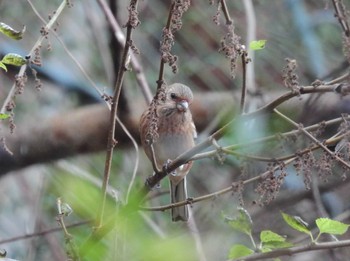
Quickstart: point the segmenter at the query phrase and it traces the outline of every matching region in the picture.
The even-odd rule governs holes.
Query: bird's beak
[[[179,101],[176,105],[177,109],[181,112],[183,112],[187,111],[187,110],[189,106],[188,102],[186,100],[183,100]]]

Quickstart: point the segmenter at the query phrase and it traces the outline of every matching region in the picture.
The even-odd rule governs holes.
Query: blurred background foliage
[[[269,229],[292,236],[282,225],[279,209],[299,215],[311,222],[318,215],[309,192],[304,190],[302,177],[297,177],[289,185],[306,194],[299,200],[285,200],[264,209],[253,203],[260,200],[255,192],[256,184],[247,186],[241,196],[229,194],[193,205],[192,210],[199,231],[188,229],[185,224],[171,222],[169,212],[145,212],[132,218],[107,236],[87,256],[85,260],[198,260],[194,237],[199,235],[203,245],[198,251],[203,253],[207,260],[226,260],[230,246],[236,242],[249,244],[249,239],[236,235],[222,219],[222,213],[234,214],[237,206],[243,202],[252,215],[256,230]],[[316,79],[328,80],[345,70],[342,48],[342,34],[329,1],[309,0],[285,0],[281,1],[253,0],[257,26],[257,39],[267,39],[266,48],[255,53],[254,63],[256,88],[268,100],[285,90],[282,83],[282,71],[287,57],[298,60],[299,83],[309,85]],[[103,175],[105,152],[80,155],[47,164],[33,166],[2,176],[0,186],[0,240],[40,231],[58,226],[56,220],[56,198],[60,197],[73,207],[74,213],[65,219],[67,224],[94,218],[99,204],[98,199],[99,189]],[[227,33],[222,16],[218,26],[213,21],[217,6],[209,5],[209,1],[192,1],[191,7],[184,15],[182,29],[176,33],[173,53],[178,55],[179,72],[175,76],[167,66],[164,77],[168,83],[181,82],[192,87],[195,93],[227,91],[233,94],[239,92],[242,82],[240,64],[235,79],[231,79],[229,61],[218,51],[222,37]],[[31,74],[24,93],[16,98],[15,121],[23,128],[27,125],[39,124],[44,120],[58,114],[66,114],[81,106],[103,101],[98,95],[56,38],[51,33],[41,48],[42,67],[37,69],[41,72],[42,90],[37,91]],[[114,59],[110,44],[112,37],[104,16],[95,0],[74,1],[73,7],[65,9],[56,26],[58,35],[75,58],[84,68],[101,90],[112,93],[116,74],[113,65]],[[144,0],[139,2],[139,18],[142,24],[134,31],[133,40],[141,54],[136,56],[141,62],[149,85],[155,90],[159,67],[159,45],[162,29],[166,22],[170,1],[154,0]],[[190,196],[195,197],[213,192],[228,186],[238,178],[244,165],[248,165],[248,175],[256,175],[267,168],[266,164],[247,163],[236,157],[227,155],[226,159],[204,159],[195,163],[188,179]],[[0,20],[18,30],[25,24],[27,29],[23,39],[15,42],[0,35],[0,54],[15,52],[25,56],[39,37],[42,23],[34,13],[28,1],[0,0]],[[8,253],[8,257],[20,260],[65,260],[64,240],[62,231],[24,240],[19,240],[1,245]],[[109,208],[110,212],[124,200],[135,162],[135,152],[132,147],[121,150],[117,148],[113,161]],[[220,142],[223,146],[290,129],[275,117],[266,117],[255,123],[254,131],[246,132],[247,125],[232,126],[232,130]],[[246,47],[247,15],[241,0],[227,1],[229,12],[234,20],[235,32],[242,37],[242,42]],[[136,102],[140,114],[146,105],[132,71],[126,74],[123,90],[126,106]],[[160,189],[152,192],[146,205],[152,206],[168,204],[168,180],[163,180]],[[248,148],[250,153],[279,156],[281,143],[277,141]],[[62,1],[32,0],[33,5],[46,20]],[[140,185],[152,172],[150,163],[141,150],[136,186]],[[16,68],[7,73],[0,71],[0,99],[4,100],[12,84]],[[91,226],[84,225],[69,230],[78,244],[82,243],[91,232]],[[336,196],[347,196],[347,189],[343,186],[337,191],[331,204],[339,215],[347,206]],[[117,6],[117,19],[122,26],[127,20],[127,1],[114,1]],[[297,120],[301,109],[297,106],[286,113]],[[329,256],[313,253],[313,260],[329,260]],[[309,253],[289,260],[311,260]],[[290,150],[294,140],[285,141],[285,149]],[[120,52],[120,46],[113,45],[114,52]],[[286,187],[280,194],[292,192]],[[291,167],[289,175],[293,176],[295,172]],[[308,118],[309,123],[317,120]]]

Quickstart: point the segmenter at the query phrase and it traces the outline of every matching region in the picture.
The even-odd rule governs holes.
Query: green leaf
[[[265,231],[261,231],[260,236],[260,241],[263,243],[274,241],[279,242],[283,242],[287,239],[286,238],[280,235],[269,230],[263,230]]]
[[[3,120],[8,118],[11,116],[9,114],[1,113],[0,114],[0,120]]]
[[[270,241],[270,242],[262,244],[262,246],[261,251],[265,253],[265,252],[269,252],[275,249],[278,249],[292,247],[293,245],[292,243],[288,242]]]
[[[348,224],[345,224],[341,222],[327,218],[317,218],[315,222],[320,231],[320,233],[326,233],[336,235],[341,235],[345,233],[348,230],[349,226]]]
[[[258,41],[254,41],[250,42],[250,49],[255,50],[259,50],[264,49],[266,44],[266,40],[256,40]]]
[[[290,247],[294,245],[286,241],[286,238],[280,235],[269,230],[265,230],[260,233],[260,238],[262,245],[262,252],[268,252],[274,249]]]
[[[235,218],[230,218],[226,217],[226,219],[229,225],[235,230],[246,234],[250,236],[251,235],[252,227],[252,220],[248,212],[243,208],[238,208],[239,214],[239,216]]]
[[[15,65],[16,66],[20,66],[24,65],[27,61],[26,59],[19,55],[14,53],[8,53],[10,54],[6,54],[2,59],[1,62],[5,64]]]
[[[253,250],[243,245],[239,244],[237,244],[232,247],[229,252],[229,259],[233,259],[247,256],[253,254],[254,252]]]
[[[283,212],[281,212],[284,220],[289,226],[298,231],[311,235],[311,233],[309,229],[308,228],[308,224],[299,217],[297,216],[291,216]]]
[[[0,23],[0,32],[13,39],[18,40],[22,39],[24,33],[26,29],[26,28],[24,25],[21,31],[17,31],[12,28],[6,24],[1,22]]]
[[[0,61],[0,68],[4,69],[7,73],[7,68],[5,64]]]

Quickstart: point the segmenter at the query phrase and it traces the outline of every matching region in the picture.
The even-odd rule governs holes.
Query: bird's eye
[[[171,93],[170,95],[171,99],[175,100],[177,97],[175,93]]]

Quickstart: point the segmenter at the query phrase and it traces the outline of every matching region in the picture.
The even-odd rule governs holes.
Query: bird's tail
[[[175,185],[174,186],[174,182],[170,181],[170,183],[171,203],[175,203],[183,201],[187,199],[186,176],[180,182]],[[176,222],[177,221],[188,221],[189,216],[188,211],[188,209],[187,205],[183,205],[185,206],[181,206],[173,208],[172,209],[172,221]]]

